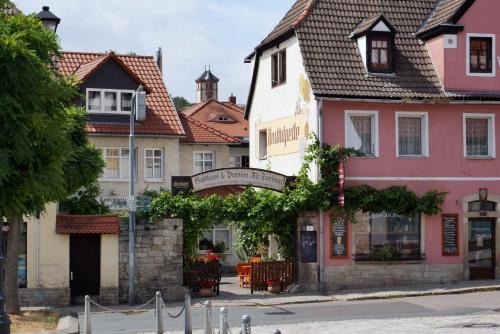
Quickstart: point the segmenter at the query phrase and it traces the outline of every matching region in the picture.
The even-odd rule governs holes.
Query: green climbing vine
[[[199,237],[215,224],[227,224],[234,227],[237,237],[235,249],[243,258],[258,254],[262,244],[265,243],[268,235],[274,235],[279,245],[279,251],[284,257],[293,255],[295,224],[298,215],[303,211],[332,210],[344,215],[355,224],[354,214],[359,211],[374,213],[389,212],[401,215],[410,215],[418,213],[434,215],[440,212],[446,193],[432,190],[420,197],[404,186],[395,186],[383,189],[376,189],[367,185],[350,186],[344,190],[345,206],[338,206],[339,189],[338,184],[340,163],[346,163],[350,157],[358,155],[357,151],[338,146],[320,145],[317,137],[312,137],[312,143],[307,149],[303,165],[298,174],[294,186],[286,189],[281,193],[271,191],[248,188],[239,195],[201,197],[195,194],[179,194],[175,196],[168,192],[163,192],[153,200],[151,218],[171,217],[182,218],[184,222],[184,253],[190,257],[196,253]],[[309,175],[316,164],[321,169],[322,179],[318,182],[312,182]]]

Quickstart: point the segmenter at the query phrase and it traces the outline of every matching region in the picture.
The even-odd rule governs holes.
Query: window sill
[[[277,84],[271,86],[271,89],[278,88],[278,87],[286,85],[286,80],[285,82]]]
[[[470,72],[466,74],[468,75],[466,76],[471,77],[496,77],[496,74],[491,72]]]
[[[372,77],[376,77],[391,78],[395,78],[396,76],[397,75],[393,72],[386,72],[388,73],[380,72],[374,72],[368,71],[367,75],[365,76]]]
[[[496,157],[488,156],[466,156],[465,159],[468,160],[494,160],[495,158]]]
[[[121,111],[91,111],[87,110],[87,113],[90,114],[110,115],[123,115],[130,116],[131,112],[127,111],[119,112]]]
[[[144,179],[144,182],[153,183],[163,183],[166,182],[162,179]]]
[[[388,261],[384,261],[372,260],[374,261],[366,260],[354,260],[355,263],[361,265],[370,265],[377,264],[388,265],[392,265],[396,264],[397,265],[402,264],[406,264],[410,265],[415,264],[420,264],[425,263],[425,260],[402,260]]]
[[[397,156],[398,159],[428,159],[429,157],[430,156],[418,155],[406,155],[408,156],[402,155]]]
[[[127,183],[130,181],[127,179],[98,179],[99,182],[107,183],[105,182],[114,183]],[[136,179],[135,183],[139,182]]]

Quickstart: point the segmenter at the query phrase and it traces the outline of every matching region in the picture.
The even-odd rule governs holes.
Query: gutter
[[[324,211],[320,209],[319,228],[319,255],[318,278],[318,292],[323,292],[324,288],[324,225]],[[316,99],[317,101],[317,112],[318,118],[317,129],[317,133],[321,147],[323,144],[323,119],[322,115],[323,109],[323,99],[324,98],[320,97]],[[317,168],[317,182],[321,181],[321,171],[318,163]]]
[[[389,99],[349,98],[333,97],[323,96],[319,98],[323,101],[346,102],[374,103],[402,104],[460,104],[483,105],[499,105],[500,101],[490,100],[477,100],[461,99],[439,100],[413,100],[393,99]]]

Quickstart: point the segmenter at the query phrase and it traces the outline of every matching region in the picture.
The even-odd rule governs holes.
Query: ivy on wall
[[[345,207],[338,206],[339,191],[338,187],[339,171],[339,164],[347,162],[350,157],[358,155],[357,151],[338,146],[320,145],[317,138],[313,137],[313,143],[308,147],[303,166],[300,170],[294,188],[287,188],[281,193],[265,190],[257,191],[250,187],[238,195],[201,197],[195,194],[179,194],[175,196],[168,192],[163,192],[153,200],[151,218],[171,217],[182,218],[184,222],[184,251],[187,256],[195,256],[198,246],[198,241],[204,232],[217,224],[233,225],[237,235],[235,249],[242,258],[257,255],[262,245],[269,235],[273,235],[278,243],[280,252],[284,257],[293,256],[295,224],[298,215],[305,211],[332,210],[344,215],[355,224],[354,214],[359,211],[374,213],[389,212],[401,215],[412,215],[420,213],[434,215],[440,212],[446,193],[432,190],[420,197],[404,186],[396,186],[383,189],[376,189],[366,184],[345,188]],[[316,183],[310,180],[309,175],[316,162],[322,173],[322,179]]]

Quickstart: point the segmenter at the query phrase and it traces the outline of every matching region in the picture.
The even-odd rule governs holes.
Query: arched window
[[[471,212],[481,212],[492,211],[496,211],[496,204],[495,202],[487,201],[474,201],[468,203],[468,211]]]

